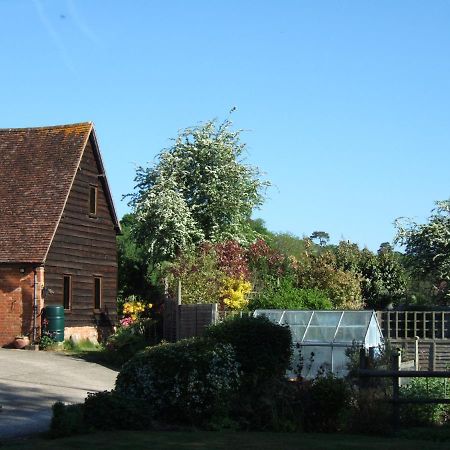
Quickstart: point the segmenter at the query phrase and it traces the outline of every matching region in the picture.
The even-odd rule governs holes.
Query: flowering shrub
[[[124,318],[121,322],[126,321],[127,325],[120,326],[115,333],[108,338],[106,345],[109,355],[110,362],[116,365],[121,365],[139,351],[150,345],[155,345],[158,340],[156,331],[157,323],[155,320],[149,318],[141,319],[134,321],[130,318]]]
[[[144,304],[142,302],[134,300],[135,301],[128,301],[123,304],[123,314],[128,317],[132,319],[133,321],[137,319],[138,318],[140,314],[144,312],[146,308]]]
[[[241,310],[247,307],[249,302],[247,296],[251,292],[252,288],[251,283],[242,279],[238,279],[227,277],[222,282],[222,289],[220,293],[221,305],[226,308],[233,310]]]
[[[164,344],[149,348],[139,353],[124,365],[116,380],[116,391],[121,396],[146,400],[152,407],[153,412],[158,419],[164,419],[174,422],[201,424],[213,417],[225,417],[233,400],[233,394],[239,385],[239,372],[232,346],[225,344],[216,344],[204,339],[193,338],[188,340],[183,340],[173,344]]]
[[[126,327],[130,326],[133,322],[133,319],[130,317],[126,317],[122,319],[119,322],[122,327]]]

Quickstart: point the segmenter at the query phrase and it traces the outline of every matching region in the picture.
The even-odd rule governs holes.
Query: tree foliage
[[[156,165],[149,167],[139,167],[135,178],[137,191],[131,195],[130,205],[134,208],[138,222],[137,233],[140,241],[155,260],[173,259],[180,251],[189,250],[203,240],[215,242],[226,240],[235,240],[242,242],[253,240],[256,235],[251,228],[249,222],[252,210],[263,203],[263,192],[268,183],[261,180],[261,173],[257,168],[244,163],[245,144],[241,143],[241,131],[232,130],[230,121],[226,120],[219,125],[214,119],[198,126],[182,130],[175,139],[173,146],[160,152]]]
[[[311,234],[310,239],[313,241],[318,241],[320,246],[325,246],[328,242],[330,238],[329,234],[327,232],[323,231],[315,231]]]
[[[132,234],[132,229],[135,223],[135,217],[131,214],[127,214],[122,217],[121,224],[122,234],[117,237],[118,255],[118,295],[123,299],[129,296],[134,295],[146,300],[151,300],[155,293],[155,289],[151,281],[151,275],[145,252],[136,242]]]
[[[361,293],[366,306],[377,309],[386,307],[390,303],[397,304],[404,299],[406,293],[407,277],[406,273],[400,261],[398,254],[393,251],[391,246],[387,243],[383,243],[377,253],[373,253],[367,249],[359,249],[358,245],[347,241],[341,241],[338,246],[334,247],[333,252],[336,258],[336,263],[338,268],[347,272],[357,274],[360,280]]]
[[[396,224],[397,231],[396,242],[404,246],[408,264],[414,274],[424,280],[431,280],[433,284],[433,293],[437,301],[447,303],[450,299],[449,283],[450,279],[450,200],[436,202],[436,206],[426,224],[419,224],[411,220],[397,219]]]

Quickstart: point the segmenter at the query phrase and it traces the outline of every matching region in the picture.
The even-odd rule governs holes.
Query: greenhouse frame
[[[383,344],[383,337],[375,311],[332,311],[278,310],[267,310],[259,309],[254,312],[254,316],[265,316],[271,321],[278,324],[289,326],[292,336],[294,351],[292,367],[288,374],[291,379],[300,375],[304,378],[312,378],[322,371],[330,371],[337,376],[342,377],[346,375],[348,371],[347,365],[349,360],[346,354],[347,349],[355,345],[367,348],[374,347],[380,348]]]

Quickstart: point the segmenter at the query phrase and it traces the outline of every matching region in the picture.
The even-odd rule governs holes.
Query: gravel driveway
[[[99,365],[59,353],[38,351],[0,349],[0,403],[2,407],[0,411],[0,439],[17,437],[48,430],[51,418],[51,406],[57,401],[73,403],[83,402],[88,392],[111,390],[114,386],[117,372]]]

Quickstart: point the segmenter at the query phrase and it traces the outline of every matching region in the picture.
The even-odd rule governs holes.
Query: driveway
[[[72,403],[83,402],[88,392],[93,392],[109,390],[114,387],[117,372],[99,365],[59,353],[38,351],[0,349],[0,439],[23,436],[48,430],[51,418],[51,406],[57,401]]]

